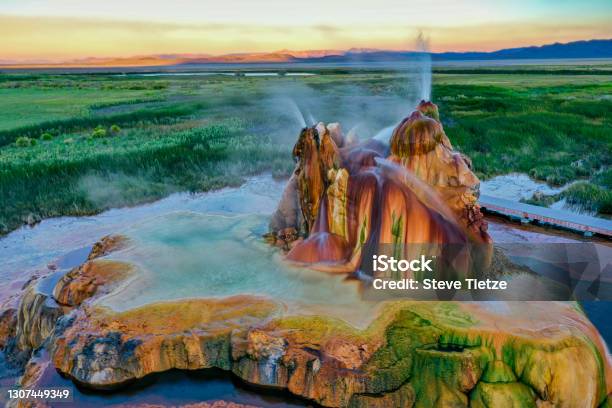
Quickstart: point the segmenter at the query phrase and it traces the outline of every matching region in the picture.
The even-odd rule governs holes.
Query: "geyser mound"
[[[472,171],[469,159],[453,149],[440,121],[437,106],[430,102],[422,101],[414,112],[406,118],[394,129],[389,145],[373,138],[360,144],[348,142],[337,124],[326,125],[322,123],[302,130],[293,151],[296,167],[288,183],[279,206],[270,223],[270,240],[287,250],[287,260],[310,264],[319,269],[334,271],[356,271],[361,263],[364,251],[378,253],[390,250],[406,257],[424,252],[424,245],[430,245],[426,252],[438,254],[450,245],[455,246],[454,255],[456,259],[456,247],[491,243],[486,224],[477,203],[479,180]]]

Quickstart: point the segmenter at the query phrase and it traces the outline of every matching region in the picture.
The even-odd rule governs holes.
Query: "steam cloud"
[[[423,32],[418,32],[411,42],[416,52],[410,53],[406,60],[397,64],[390,62],[386,68],[390,74],[394,74],[397,80],[390,80],[383,74],[365,77],[358,72],[345,76],[340,76],[331,81],[322,80],[302,81],[286,78],[267,83],[262,91],[262,98],[254,103],[264,109],[266,118],[270,119],[275,118],[274,129],[269,132],[280,143],[292,146],[299,131],[306,126],[312,126],[321,121],[326,123],[339,122],[345,134],[350,133],[352,137],[364,139],[373,137],[384,142],[388,141],[393,130],[400,120],[407,116],[421,100],[431,100],[432,66],[429,40]]]

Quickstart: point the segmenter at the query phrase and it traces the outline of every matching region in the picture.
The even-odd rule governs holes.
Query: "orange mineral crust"
[[[393,132],[389,145],[373,139],[360,143],[351,142],[345,139],[338,124],[320,124],[302,130],[293,151],[297,164],[279,207],[270,224],[273,236],[284,235],[277,241],[289,249],[287,260],[309,264],[316,269],[344,272],[354,271],[361,261],[363,247],[371,249],[390,244],[402,246],[406,252],[410,244],[491,244],[487,226],[477,202],[479,181],[472,171],[470,160],[454,150],[440,123],[437,106],[430,102],[421,102],[415,111],[400,123]],[[291,235],[296,242],[287,246],[284,232],[288,228],[296,233]]]

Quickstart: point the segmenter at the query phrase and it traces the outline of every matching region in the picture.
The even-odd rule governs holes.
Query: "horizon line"
[[[491,51],[449,51],[433,52],[424,50],[362,47],[353,47],[342,49],[283,49],[272,51],[247,51],[215,54],[202,52],[192,52],[137,54],[129,56],[86,56],[69,59],[53,61],[49,59],[5,59],[0,56],[0,67],[6,69],[45,68],[115,68],[128,67],[132,68],[160,66],[168,66],[185,64],[198,59],[210,59],[201,64],[224,64],[243,65],[261,63],[288,63],[305,61],[325,57],[341,57],[351,53],[356,54],[369,54],[382,52],[400,54],[428,54],[432,56],[447,54],[481,54],[486,55],[508,50],[538,48],[556,45],[565,45],[584,42],[605,41],[612,41],[612,38],[591,38],[564,42],[557,41],[540,45],[528,44],[514,47],[502,48]],[[292,60],[275,60],[257,59],[257,57],[270,56],[274,55],[292,58]],[[234,57],[253,57],[247,61],[231,60]],[[311,55],[299,56],[308,53],[320,55]],[[532,58],[518,58],[522,59],[534,59]],[[599,58],[610,58],[606,56]]]

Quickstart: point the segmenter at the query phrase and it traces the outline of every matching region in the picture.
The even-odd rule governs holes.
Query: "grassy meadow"
[[[179,191],[202,191],[241,183],[246,176],[268,171],[278,176],[288,175],[293,166],[289,152],[304,121],[340,121],[346,133],[351,128],[362,138],[369,137],[408,114],[417,100],[412,80],[404,74],[387,71],[328,71],[311,76],[285,76],[273,77],[205,75],[160,76],[51,73],[0,73],[0,234],[47,217],[92,214],[108,208],[143,203]],[[611,174],[612,114],[612,68],[595,73],[567,70],[449,70],[433,73],[432,100],[439,105],[443,124],[454,146],[470,156],[481,179],[510,172],[522,172],[556,186],[579,180],[561,194],[569,203],[604,214],[612,213]],[[554,201],[552,197],[536,197],[538,204]]]

